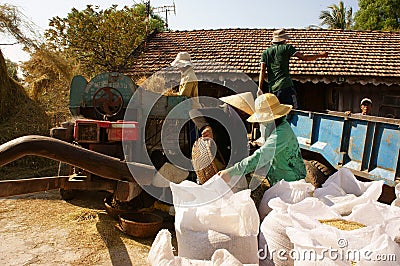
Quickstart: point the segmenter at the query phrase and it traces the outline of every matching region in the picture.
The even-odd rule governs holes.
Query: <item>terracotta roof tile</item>
[[[353,31],[310,29],[286,29],[291,38],[288,43],[293,44],[298,50],[306,54],[314,54],[324,51],[329,51],[329,57],[309,62],[305,62],[293,57],[290,62],[290,69],[293,76],[321,75],[326,76],[350,76],[375,79],[386,78],[396,79],[400,85],[400,33],[369,31]],[[156,33],[149,38],[145,50],[139,57],[133,68],[128,70],[126,74],[151,74],[169,65],[174,59],[177,53],[181,51],[186,51],[190,53],[193,60],[200,61],[218,62],[218,64],[226,64],[249,75],[257,75],[259,70],[259,63],[261,52],[269,47],[273,29],[220,29],[214,30],[175,31]]]

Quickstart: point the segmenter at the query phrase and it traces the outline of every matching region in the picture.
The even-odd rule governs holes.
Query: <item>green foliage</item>
[[[329,26],[327,27],[330,29],[351,29],[353,21],[352,7],[346,8],[345,6],[342,0],[341,2],[340,0],[339,5],[332,4],[334,5],[328,6],[328,10],[321,11],[319,18],[321,21],[322,19],[321,25]]]
[[[375,30],[396,31],[400,30],[400,0],[359,0],[359,9],[355,16],[355,24],[354,28],[361,30]]]
[[[67,58],[75,58],[81,65],[82,69],[87,76],[92,76],[101,72],[108,71],[120,71],[130,66],[132,59],[131,55],[133,51],[143,40],[146,33],[146,6],[142,3],[131,8],[126,6],[118,11],[116,4],[106,10],[99,10],[90,5],[84,10],[80,11],[74,8],[68,14],[66,18],[55,17],[50,20],[49,28],[45,34],[49,44],[59,51],[65,51]],[[150,16],[147,29],[148,33],[155,30],[162,30],[164,23],[158,16]]]

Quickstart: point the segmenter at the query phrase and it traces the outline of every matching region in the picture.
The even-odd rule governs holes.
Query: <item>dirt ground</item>
[[[86,192],[67,202],[61,199],[58,191],[45,192],[3,199],[0,199],[0,265],[116,265],[120,266],[129,265],[148,265],[147,258],[153,239],[142,239],[129,236],[118,229],[118,222],[105,212],[103,201],[106,194],[99,192],[93,193]],[[171,229],[169,223],[166,228]]]

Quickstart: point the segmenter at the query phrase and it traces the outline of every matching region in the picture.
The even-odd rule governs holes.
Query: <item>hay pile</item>
[[[21,136],[34,134],[39,135],[49,135],[49,130],[50,126],[48,117],[43,109],[27,95],[23,87],[18,83],[8,76],[7,69],[3,55],[0,49],[0,144],[1,144]],[[0,168],[0,179],[14,179],[36,177],[56,174],[55,169],[57,169],[57,163],[51,160],[36,157],[28,156]]]

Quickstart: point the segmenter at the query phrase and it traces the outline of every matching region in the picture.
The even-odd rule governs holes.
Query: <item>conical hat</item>
[[[254,98],[251,92],[244,92],[246,93],[242,93],[224,97],[218,98],[222,101],[228,104],[245,112],[251,116],[254,112],[254,108],[255,104],[254,102]]]

